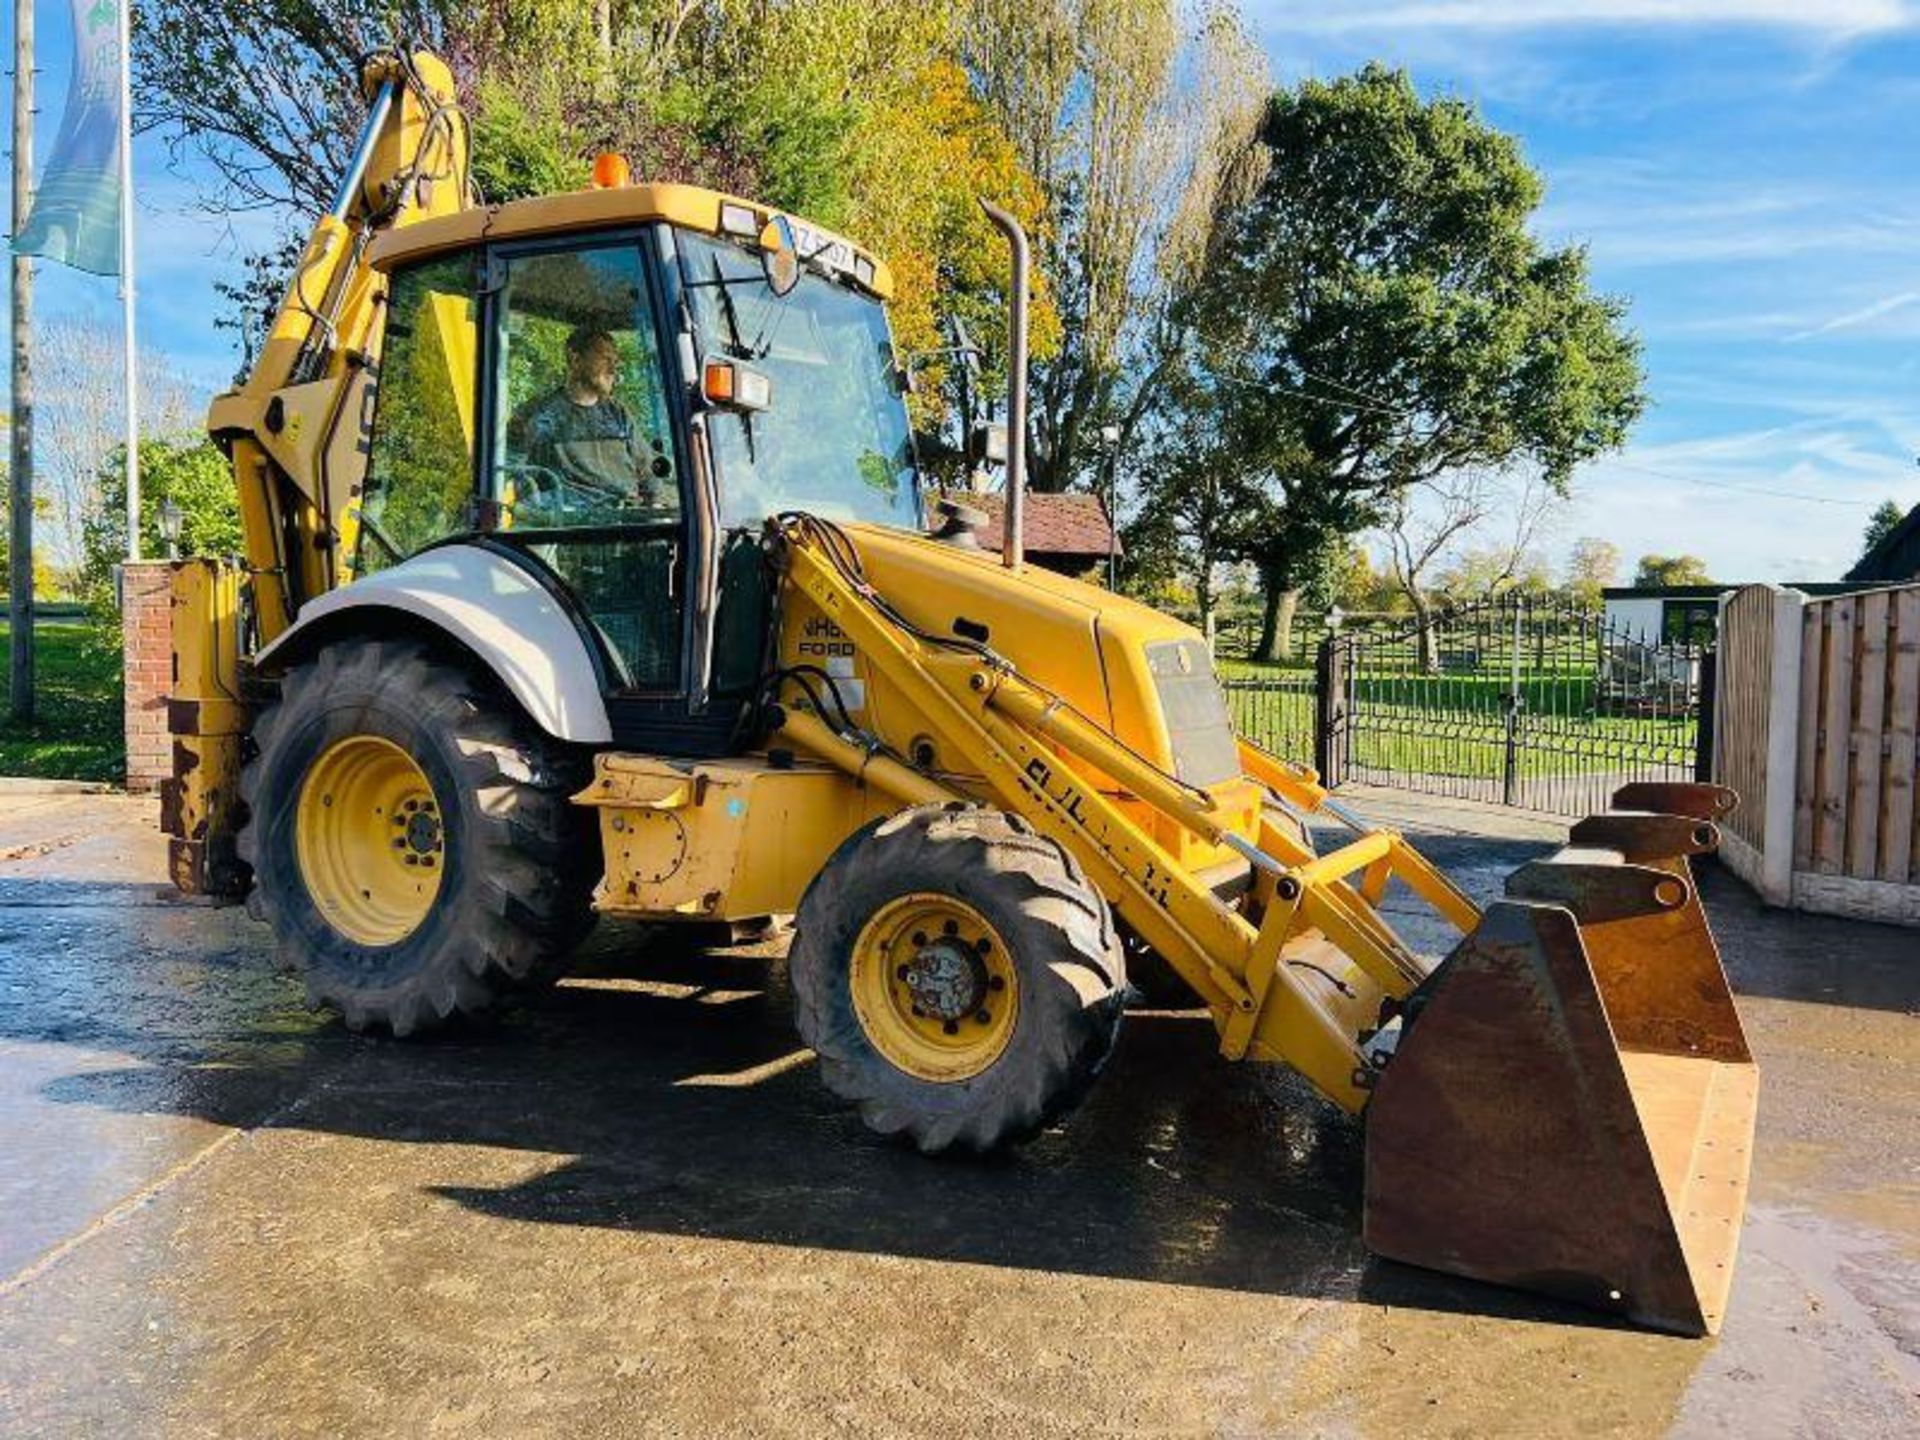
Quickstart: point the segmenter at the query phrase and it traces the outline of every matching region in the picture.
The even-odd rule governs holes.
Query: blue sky
[[[1835,579],[1855,558],[1868,510],[1883,498],[1920,502],[1920,4],[1889,0],[1257,0],[1247,6],[1280,78],[1335,75],[1376,57],[1406,67],[1424,89],[1474,100],[1492,122],[1518,135],[1549,188],[1538,229],[1550,241],[1586,243],[1598,285],[1627,299],[1645,346],[1652,405],[1625,453],[1587,468],[1549,546],[1557,551],[1582,534],[1613,540],[1630,563],[1646,551],[1699,553],[1721,580]]]
[[[163,351],[182,374],[204,386],[209,396],[231,380],[239,350],[229,333],[213,328],[222,305],[213,288],[217,279],[234,275],[238,257],[271,241],[277,223],[266,214],[217,219],[197,207],[194,177],[171,173],[167,145],[159,136],[142,136],[135,142],[137,312],[141,349]],[[67,0],[38,0],[35,165],[44,164],[59,125],[71,60],[71,25]],[[121,321],[116,282],[45,263],[36,266],[35,315],[44,319],[69,315],[92,316],[117,331]],[[11,76],[13,38],[12,4],[0,7],[0,62]],[[0,133],[9,178],[11,165],[9,88]],[[7,234],[12,230],[10,178],[0,186],[0,211]],[[0,394],[11,388],[0,379]]]
[[[1920,499],[1920,0],[1245,0],[1278,77],[1331,76],[1376,58],[1407,67],[1424,90],[1472,99],[1494,123],[1516,134],[1549,186],[1538,229],[1550,241],[1586,243],[1599,285],[1630,300],[1633,323],[1645,341],[1652,406],[1625,452],[1587,468],[1546,546],[1556,554],[1581,535],[1610,539],[1630,562],[1647,551],[1698,553],[1723,580],[1835,578],[1854,559],[1869,508],[1883,498]],[[214,329],[214,280],[273,228],[266,216],[227,226],[194,211],[192,181],[169,173],[165,145],[152,138],[136,144],[142,344],[163,349],[211,390],[232,373],[232,340]],[[41,266],[38,308],[41,316],[86,311],[117,324],[114,283]],[[57,123],[68,53],[66,5],[40,4],[42,154]]]

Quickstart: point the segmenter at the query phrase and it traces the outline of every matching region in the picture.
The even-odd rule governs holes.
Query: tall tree
[[[1148,593],[1171,575],[1191,594],[1199,625],[1204,629],[1216,610],[1218,571],[1237,556],[1246,538],[1246,527],[1258,519],[1264,504],[1256,473],[1249,472],[1229,447],[1211,442],[1204,427],[1180,422],[1199,408],[1204,394],[1191,365],[1176,364],[1161,404],[1156,407],[1135,464],[1139,507],[1125,534],[1129,590]]]
[[[350,151],[362,106],[358,90],[357,58],[400,34],[441,45],[449,39],[442,0],[136,0],[133,10],[135,120],[141,130],[158,130],[180,155],[192,154],[211,165],[220,182],[205,198],[215,209],[289,209],[315,214],[329,202]]]
[[[1392,572],[1420,623],[1418,651],[1421,668],[1433,674],[1440,669],[1437,636],[1430,623],[1433,614],[1428,578],[1436,566],[1451,559],[1454,578],[1451,593],[1490,594],[1517,580],[1547,517],[1559,497],[1553,488],[1528,472],[1518,476],[1475,468],[1446,473],[1416,484],[1392,499],[1384,527]]]
[[[1904,521],[1907,512],[1894,500],[1888,499],[1880,503],[1871,514],[1863,536],[1861,558],[1865,559]]]
[[[1704,585],[1713,583],[1706,563],[1698,557],[1689,554],[1671,557],[1653,554],[1642,555],[1638,562],[1633,584],[1637,588],[1657,588]]]
[[[1590,606],[1598,606],[1604,589],[1617,583],[1621,561],[1618,547],[1598,537],[1582,537],[1574,542],[1566,564],[1566,587],[1574,596]]]
[[[43,324],[36,358],[44,396],[36,418],[41,447],[36,470],[44,485],[47,521],[38,546],[53,572],[71,581],[82,565],[86,527],[108,503],[99,490],[102,469],[123,442],[121,340],[118,329],[85,319],[63,318]],[[207,394],[156,353],[143,351],[138,368],[142,434],[170,439],[202,430]]]
[[[1100,461],[1100,429],[1117,423],[1125,447],[1170,374],[1178,334],[1162,323],[1170,303],[1202,263],[1221,202],[1243,198],[1257,157],[1248,146],[1268,83],[1265,56],[1233,7],[1218,0],[968,0],[958,42],[970,75],[1044,193],[1046,222],[1038,239],[1039,262],[1060,311],[1059,339],[1034,364],[1029,480],[1036,490],[1058,491],[1090,478]]]
[[[852,234],[889,261],[898,279],[895,330],[906,351],[938,350],[942,316],[969,312],[990,341],[1004,303],[1004,250],[975,201],[990,194],[1039,230],[1043,195],[956,60],[954,28],[962,0],[611,0],[586,6],[571,0],[139,0],[139,121],[212,164],[204,202],[216,212],[265,207],[283,215],[293,233],[331,197],[360,118],[356,57],[396,36],[438,47],[452,61],[473,126],[475,175],[492,201],[584,185],[591,155],[608,147],[628,153],[642,178],[684,180],[742,193]],[[258,258],[230,289],[252,326],[278,297],[294,253],[283,245]],[[939,364],[916,404],[923,413],[941,397]],[[1034,327],[1043,343],[1051,333],[1052,313],[1043,296]]]
[[[1332,82],[1308,81],[1271,97],[1259,138],[1267,164],[1252,198],[1219,218],[1215,254],[1186,313],[1198,349],[1211,358],[1219,424],[1265,475],[1274,516],[1246,552],[1262,574],[1269,619],[1278,615],[1302,565],[1344,537],[1377,523],[1407,489],[1465,469],[1522,467],[1563,493],[1578,464],[1622,443],[1644,404],[1637,341],[1625,325],[1625,302],[1592,292],[1582,249],[1543,247],[1528,227],[1544,188],[1512,138],[1488,126],[1470,105],[1454,99],[1423,100],[1404,73],[1373,66]],[[1262,643],[1270,650],[1279,636],[1270,622]]]

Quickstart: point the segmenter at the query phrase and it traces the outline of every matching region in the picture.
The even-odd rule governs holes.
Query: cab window
[[[397,272],[392,281],[368,466],[356,512],[355,572],[363,574],[387,567],[438,540],[471,527],[477,324],[473,258],[462,255],[425,262]]]
[[[917,474],[900,372],[881,301],[824,275],[807,272],[786,296],[773,296],[760,258],[733,244],[688,232],[675,232],[683,279],[703,356],[725,356],[744,361],[769,378],[773,403],[763,413],[716,411],[708,422],[721,479],[721,521],[726,527],[757,526],[764,517],[789,509],[919,530]]]
[[[494,494],[510,509],[513,527],[523,529],[650,522],[679,504],[664,380],[637,247],[628,245],[518,257],[507,264],[498,364],[500,389]]]
[[[663,366],[639,247],[632,241],[569,250],[532,252],[506,260],[494,344],[495,407],[488,492],[496,503],[501,538],[522,544],[554,570],[599,634],[615,667],[617,689],[659,693],[680,688],[685,582],[680,483]]]

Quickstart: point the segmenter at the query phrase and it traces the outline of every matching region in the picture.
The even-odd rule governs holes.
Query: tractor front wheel
[[[1065,850],[1012,815],[979,806],[932,806],[910,808],[850,836],[813,881],[796,917],[789,962],[799,1035],[818,1053],[826,1086],[858,1107],[868,1126],[883,1134],[908,1136],[924,1151],[987,1151],[1029,1138],[1075,1106],[1111,1054],[1124,1006],[1125,965],[1110,911]]]
[[[255,910],[273,926],[282,957],[305,973],[312,999],[339,1009],[350,1029],[383,1028],[400,1037],[491,1006],[507,991],[550,979],[590,925],[597,845],[587,815],[568,801],[587,779],[579,756],[539,732],[485,674],[411,639],[338,640],[285,673],[278,702],[262,713],[254,733],[258,752],[242,771],[242,792],[250,814],[239,838],[240,855],[255,871]]]

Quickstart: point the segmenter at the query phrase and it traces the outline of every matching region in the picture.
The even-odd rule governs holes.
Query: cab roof
[[[369,263],[382,273],[414,260],[491,241],[530,238],[661,221],[708,234],[742,238],[722,226],[722,207],[742,207],[752,212],[755,235],[780,212],[758,203],[700,187],[673,183],[644,183],[618,187],[589,189],[477,207],[388,229],[376,238],[369,249]],[[855,281],[882,300],[891,299],[894,283],[888,267],[870,252],[808,222],[788,216],[819,242],[832,242],[872,264],[872,282]]]

